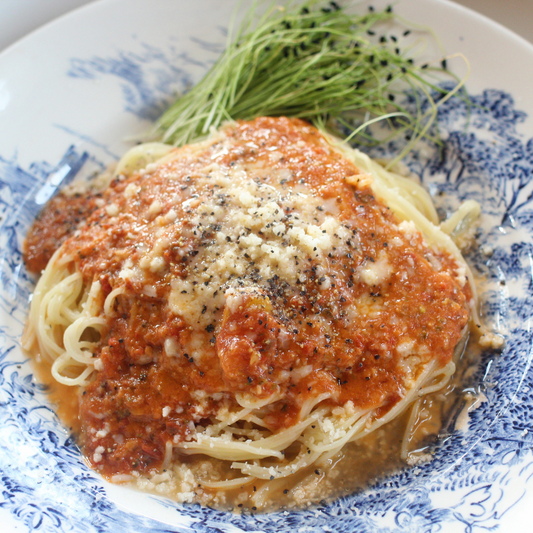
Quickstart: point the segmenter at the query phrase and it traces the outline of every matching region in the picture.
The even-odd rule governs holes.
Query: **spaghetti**
[[[104,192],[89,199],[96,207],[53,254],[35,289],[24,343],[50,361],[54,378],[60,383],[81,387],[82,448],[93,468],[117,482],[153,474],[190,461],[190,457],[211,458],[225,467],[194,481],[195,490],[189,500],[207,501],[199,493],[229,491],[254,485],[254,505],[263,506],[266,497],[334,456],[348,443],[364,438],[406,411],[421,398],[444,387],[455,370],[454,354],[467,335],[469,321],[475,321],[475,292],[469,270],[451,236],[463,220],[475,217],[476,205],[468,204],[442,231],[429,195],[415,182],[388,171],[362,153],[346,148],[299,119],[262,118],[228,125],[206,141],[172,150],[161,145],[137,148],[120,163],[119,172]]]

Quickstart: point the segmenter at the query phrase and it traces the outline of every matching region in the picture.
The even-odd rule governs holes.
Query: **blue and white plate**
[[[119,157],[131,143],[127,140],[144,132],[165,107],[174,93],[194,84],[219,55],[235,1],[226,0],[99,0],[39,30],[0,55],[0,530],[5,531],[73,532],[160,531],[185,532],[388,532],[443,531],[447,532],[530,531],[528,520],[533,502],[533,390],[531,317],[533,309],[533,47],[501,27],[445,0],[402,0],[393,8],[411,21],[434,29],[447,54],[463,53],[468,59],[471,73],[467,83],[472,105],[456,98],[440,109],[439,125],[444,144],[441,150],[422,145],[407,161],[445,208],[466,198],[478,199],[484,209],[478,244],[468,258],[482,275],[483,313],[488,324],[507,338],[503,354],[482,353],[479,370],[469,384],[487,399],[470,413],[467,431],[448,432],[437,448],[434,461],[393,475],[359,493],[311,510],[242,516],[173,502],[106,483],[85,465],[73,441],[52,410],[43,386],[34,378],[28,356],[21,351],[20,338],[34,281],[25,271],[20,253],[23,237],[36,214],[59,184],[102,168]],[[448,60],[451,68],[460,73],[468,70],[460,58]]]

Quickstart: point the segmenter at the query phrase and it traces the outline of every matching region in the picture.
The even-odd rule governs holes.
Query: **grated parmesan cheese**
[[[374,286],[382,284],[387,281],[392,273],[392,268],[388,261],[387,254],[383,251],[381,251],[376,262],[367,262],[362,269],[359,270],[360,279],[369,286]]]
[[[245,169],[238,165],[224,171],[217,165],[210,165],[208,175],[197,179],[196,188],[205,192],[190,222],[183,230],[184,239],[191,238],[213,227],[217,228],[214,238],[207,246],[199,248],[188,269],[187,277],[173,279],[169,303],[173,312],[191,322],[204,327],[215,320],[213,309],[222,309],[225,303],[224,296],[229,289],[247,284],[251,278],[267,280],[275,276],[292,285],[302,281],[307,260],[311,258],[326,263],[325,258],[334,248],[338,255],[345,250],[344,240],[351,236],[320,199],[304,184],[289,188],[283,187],[284,173],[279,171],[278,182],[261,183],[262,169]],[[327,290],[333,282],[324,271],[320,289]],[[144,261],[140,264],[145,269],[148,263]],[[223,201],[224,210],[219,204]]]

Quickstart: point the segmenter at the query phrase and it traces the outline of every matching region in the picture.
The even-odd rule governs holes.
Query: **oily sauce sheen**
[[[426,247],[420,234],[403,227],[387,207],[377,199],[364,179],[356,186],[360,171],[327,144],[316,129],[301,120],[281,118],[261,118],[228,126],[223,138],[210,143],[177,149],[173,158],[142,173],[115,179],[95,206],[95,197],[57,196],[35,223],[27,239],[27,267],[37,272],[73,228],[79,230],[64,241],[64,253],[73,256],[87,284],[99,279],[105,296],[118,286],[125,289],[117,298],[96,356],[103,364],[80,398],[81,444],[92,466],[106,476],[135,472],[149,473],[162,466],[166,443],[186,440],[195,424],[207,425],[222,403],[236,406],[235,393],[246,393],[258,399],[280,395],[265,419],[273,433],[296,423],[304,401],[330,391],[329,404],[342,406],[350,400],[357,409],[379,407],[381,416],[400,400],[429,359],[435,359],[441,367],[449,362],[468,319],[467,304],[472,295],[453,274],[459,266],[449,255]],[[223,233],[223,226],[212,217],[226,217],[230,202],[216,176],[249,173],[258,193],[251,212],[269,199],[261,192],[273,190],[296,197],[302,191],[316,204],[316,220],[322,222],[325,211],[336,217],[329,244],[284,258],[272,270],[249,254],[250,238],[272,230],[267,224],[258,230],[245,227]],[[299,222],[297,204],[289,202],[276,214],[276,254],[290,246],[297,234],[289,230]],[[201,276],[231,255],[231,273]],[[80,227],[77,218],[83,214],[87,222]],[[282,266],[290,259],[290,272]],[[197,391],[203,394],[200,408]]]

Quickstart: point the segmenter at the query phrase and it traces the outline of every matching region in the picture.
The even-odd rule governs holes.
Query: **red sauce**
[[[247,392],[261,399],[277,391],[281,397],[267,418],[273,432],[296,423],[303,400],[330,391],[332,405],[343,405],[350,400],[359,408],[381,407],[382,415],[404,395],[408,380],[396,348],[407,338],[428,348],[418,365],[433,359],[441,366],[449,362],[467,320],[466,302],[471,296],[450,274],[457,264],[444,253],[436,254],[445,267],[437,272],[426,259],[428,250],[419,235],[409,239],[398,228],[394,215],[374,196],[370,188],[354,188],[345,178],[359,175],[358,169],[325,144],[317,130],[298,119],[262,118],[229,127],[230,146],[223,152],[217,142],[198,151],[185,146],[176,152],[181,156],[144,174],[115,180],[103,196],[106,205],[116,204],[119,214],[113,219],[89,199],[59,197],[36,222],[28,238],[27,259],[29,268],[40,270],[52,251],[75,226],[65,213],[86,212],[87,221],[76,237],[65,240],[64,251],[74,256],[87,284],[98,278],[106,294],[122,284],[127,292],[117,298],[115,313],[98,353],[104,366],[84,392],[80,404],[83,450],[95,468],[107,476],[134,471],[148,472],[161,467],[166,442],[187,439],[193,424],[206,424],[223,403],[236,407],[235,393]],[[302,178],[315,195],[336,204],[340,219],[361,242],[342,257],[333,254],[327,260],[328,271],[335,274],[329,290],[322,291],[315,261],[308,259],[306,282],[287,287],[275,278],[258,281],[265,297],[250,293],[237,309],[220,309],[216,323],[200,329],[172,313],[167,305],[172,279],[186,278],[194,254],[181,257],[180,250],[187,246],[196,251],[209,236],[185,239],[178,224],[165,226],[164,234],[172,244],[164,252],[165,268],[163,274],[147,274],[144,282],[124,281],[119,275],[125,260],[139,261],[139,243],[153,247],[156,221],[146,218],[147,209],[156,199],[161,205],[161,216],[174,208],[180,221],[186,221],[192,216],[183,203],[195,190],[196,177],[214,160],[224,169],[237,163],[252,166],[262,165],[290,171],[284,187],[295,187]],[[385,283],[373,287],[361,282],[354,273],[360,267],[375,262],[384,250],[393,271]],[[380,314],[361,313],[347,321],[348,312],[363,299],[380,306]],[[200,408],[194,392],[221,393],[222,399],[211,399]],[[189,348],[201,338],[204,352],[200,362],[190,357]],[[179,353],[170,357],[163,346],[168,338],[178,339]],[[140,194],[131,200],[124,193],[130,183],[141,187]],[[297,380],[291,377],[296,370],[311,365],[311,372]],[[282,155],[276,163],[270,162],[273,149]],[[150,297],[143,292],[145,284],[156,289]],[[400,239],[403,246],[391,246],[392,239]],[[57,203],[68,206],[58,211]]]
[[[77,227],[81,225],[96,208],[96,196],[88,196],[77,194],[70,197],[60,193],[51,200],[43,211],[38,215],[37,219],[28,235],[25,243],[24,256],[27,269],[35,273],[40,273],[46,266],[52,255],[73,232]]]

